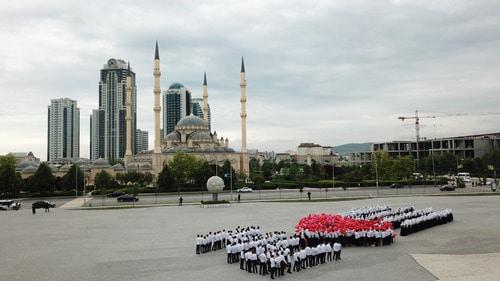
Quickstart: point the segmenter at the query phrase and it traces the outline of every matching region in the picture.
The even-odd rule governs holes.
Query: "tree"
[[[187,154],[183,152],[177,152],[173,158],[168,165],[171,170],[176,182],[178,190],[179,192],[179,188],[184,187],[186,184],[194,182],[194,173],[202,163],[194,156]]]
[[[108,188],[113,187],[115,186],[115,182],[113,178],[109,173],[104,170],[103,170],[95,175],[95,184],[96,188],[100,189],[104,189]]]
[[[198,168],[195,172],[194,175],[195,181],[195,185],[202,189],[206,188],[206,183],[210,177],[214,175],[215,174],[208,163],[209,162],[204,161]]]
[[[55,185],[55,179],[49,166],[45,163],[41,163],[38,168],[34,175],[31,177],[29,185],[31,187],[31,191],[35,193],[40,193],[38,194],[44,195],[54,191]]]
[[[269,160],[265,160],[261,168],[263,176],[264,176],[265,180],[270,180],[272,179],[273,171],[273,167],[272,163]]]
[[[64,175],[63,180],[63,185],[65,190],[73,190],[76,188],[80,190],[83,190],[84,180],[84,172],[75,164],[73,164],[70,168],[68,172]]]
[[[16,162],[14,157],[10,155],[5,156],[0,156],[0,198],[4,197],[8,198],[15,197],[19,194],[21,185],[21,181],[19,175],[16,174],[15,169],[15,164]]]
[[[157,182],[159,190],[162,191],[175,190],[176,188],[175,180],[174,176],[167,165],[165,165],[162,170],[158,176],[158,178]]]

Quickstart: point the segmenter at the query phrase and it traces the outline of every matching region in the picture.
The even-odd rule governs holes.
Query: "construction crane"
[[[415,121],[416,139],[416,159],[418,162],[419,158],[419,146],[420,136],[419,129],[420,119],[423,118],[437,118],[438,116],[430,115],[431,116],[419,116],[418,114],[418,110],[415,111],[415,116],[401,116],[397,118],[401,120],[402,121],[404,121],[408,119],[414,119]],[[444,116],[439,116],[439,117],[465,116],[479,116],[496,115],[500,115],[500,113],[496,112],[492,112],[472,113],[473,114],[465,113],[446,113],[444,112],[439,114],[444,114]]]
[[[419,144],[420,138],[419,129],[420,119],[423,118],[436,118],[436,116],[419,116],[418,114],[418,110],[415,111],[415,116],[401,116],[397,118],[404,122],[407,119],[413,119],[415,120],[416,140],[416,159],[418,162],[419,158]]]

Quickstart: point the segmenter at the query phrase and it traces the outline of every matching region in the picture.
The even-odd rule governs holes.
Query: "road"
[[[469,187],[446,192],[440,191],[438,187],[430,186],[415,186],[396,189],[392,189],[388,187],[380,187],[378,191],[376,187],[348,188],[346,191],[340,188],[330,189],[325,193],[325,189],[305,188],[301,194],[297,189],[269,190],[255,190],[250,193],[241,193],[239,198],[243,201],[254,200],[295,199],[300,200],[307,200],[307,193],[311,192],[311,199],[323,199],[337,197],[353,197],[364,196],[369,197],[382,196],[408,196],[420,194],[431,194],[475,192],[491,192],[490,188],[485,186],[481,187]],[[103,196],[95,196],[86,201],[86,206],[109,206],[147,204],[156,204],[177,203],[181,195],[184,203],[193,202],[199,202],[202,200],[211,200],[212,196],[209,192],[191,192],[190,193],[150,194],[138,194],[139,202],[135,203],[127,202],[122,203],[118,202],[116,198],[110,198]],[[237,201],[238,192],[233,191],[232,196],[228,190],[223,193],[219,194],[219,200],[226,200]]]

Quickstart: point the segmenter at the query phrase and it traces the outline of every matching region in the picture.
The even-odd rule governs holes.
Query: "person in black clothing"
[[[179,206],[182,206],[183,200],[182,196],[180,196],[179,201]]]
[[[308,200],[311,200],[311,192],[309,192],[307,193],[308,197]]]

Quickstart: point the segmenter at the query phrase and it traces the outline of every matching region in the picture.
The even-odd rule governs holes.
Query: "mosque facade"
[[[203,84],[203,92],[202,117],[191,114],[180,119],[175,126],[174,130],[161,137],[160,122],[160,117],[162,109],[160,102],[160,95],[161,91],[160,82],[161,75],[158,43],[156,43],[153,74],[154,80],[154,87],[153,91],[154,99],[153,109],[154,115],[154,146],[153,150],[132,154],[132,137],[128,130],[126,140],[125,167],[126,171],[134,171],[149,172],[154,175],[159,174],[165,165],[180,151],[194,156],[203,161],[207,161],[210,165],[222,165],[227,159],[235,170],[248,176],[249,172],[249,159],[246,144],[246,80],[244,62],[242,57],[240,76],[241,134],[242,138],[241,151],[236,151],[230,147],[228,138],[219,137],[216,131],[212,132],[209,123],[208,86],[205,73]],[[132,127],[132,104],[126,103],[126,116],[127,127]],[[126,84],[127,97],[132,94],[132,84]]]

